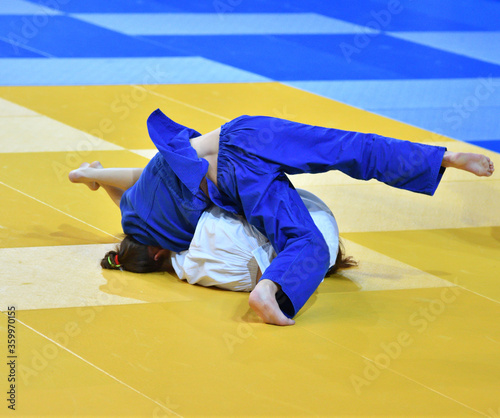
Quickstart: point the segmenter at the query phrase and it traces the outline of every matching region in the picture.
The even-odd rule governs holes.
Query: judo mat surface
[[[146,131],[146,117],[158,107],[175,120],[205,133],[242,114],[270,115],[306,123],[379,134],[448,147],[452,151],[484,152],[500,167],[500,52],[500,3],[496,1],[393,1],[325,2],[228,0],[214,1],[9,1],[0,3],[0,321],[2,416],[139,416],[143,417],[194,416],[500,416],[500,173],[486,179],[448,169],[433,198],[394,189],[375,181],[361,182],[337,173],[291,176],[294,185],[319,195],[335,213],[347,253],[359,261],[359,266],[326,278],[290,327],[265,326],[248,307],[248,294],[192,286],[167,273],[142,275],[100,269],[99,259],[119,241],[121,231],[119,211],[101,189],[96,192],[67,181],[69,170],[98,159],[106,167],[142,167],[155,152]]]

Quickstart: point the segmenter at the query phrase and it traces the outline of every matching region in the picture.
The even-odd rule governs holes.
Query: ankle
[[[280,288],[281,287],[271,280],[267,279],[262,279],[258,282],[261,283],[262,288],[263,287],[266,287],[271,293],[276,294]]]
[[[451,167],[455,166],[455,160],[457,156],[457,153],[450,151],[445,151],[442,162],[442,167]]]

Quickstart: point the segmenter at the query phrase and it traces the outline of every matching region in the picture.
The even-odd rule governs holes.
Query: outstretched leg
[[[487,157],[477,154],[468,154],[447,152],[446,148],[395,139],[373,134],[346,131],[302,124],[281,119],[261,116],[251,117],[246,116],[233,120],[221,128],[221,143],[237,148],[246,158],[248,163],[265,161],[268,166],[265,171],[273,169],[290,174],[326,172],[332,170],[338,170],[354,178],[362,180],[376,179],[391,186],[415,192],[433,195],[438,186],[446,167],[459,168],[480,176],[489,176],[493,171],[493,166]],[[255,170],[263,170],[257,166]]]
[[[444,167],[451,167],[467,171],[479,176],[484,176],[488,177],[492,175],[494,171],[494,163],[486,156],[481,154],[467,153],[457,153],[449,151],[446,151],[443,158],[442,165]]]

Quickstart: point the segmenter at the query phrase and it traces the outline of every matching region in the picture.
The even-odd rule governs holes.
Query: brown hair
[[[336,259],[335,264],[327,271],[327,276],[331,275],[335,273],[339,270],[354,267],[358,265],[358,262],[354,260],[353,256],[346,256],[344,246],[342,242],[339,237],[339,248]]]
[[[121,269],[137,273],[147,273],[167,270],[164,265],[170,262],[170,256],[163,259],[155,260],[150,254],[148,246],[140,243],[130,235],[126,235],[120,244],[115,249],[108,252],[101,261],[101,267],[105,269]],[[115,261],[115,256],[118,255],[119,266],[116,266]]]

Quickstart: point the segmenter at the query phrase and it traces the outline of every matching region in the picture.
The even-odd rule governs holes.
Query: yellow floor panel
[[[84,86],[0,87],[0,97],[29,108],[73,127],[124,147],[133,149],[152,148],[146,129],[146,118],[153,110],[159,107],[173,119],[203,132],[215,129],[223,123],[242,114],[263,114],[320,125],[337,127],[341,129],[376,132],[380,134],[412,140],[429,141],[446,141],[444,137],[364,111],[306,92],[277,83],[246,83],[240,84],[151,85],[147,86]]]
[[[500,226],[492,227],[453,229],[422,231],[402,231],[371,233],[349,233],[344,236],[357,243],[397,259],[416,268],[452,282],[500,303],[499,269],[500,265]]]
[[[2,201],[0,208],[0,248],[26,247],[56,245],[85,244],[99,242],[113,242],[117,240],[92,226],[81,222],[69,216],[56,211],[53,206],[48,206],[11,188],[0,183],[0,193]]]
[[[454,284],[444,279],[395,259],[394,257],[388,256],[374,250],[355,243],[346,239],[342,240],[348,255],[359,261],[360,266],[343,272],[334,276],[329,280],[325,280],[319,288],[319,293],[349,291],[338,285],[344,282],[351,282],[349,288],[363,291],[386,290],[420,288],[443,287],[453,286]]]
[[[2,148],[0,152],[4,153],[9,152],[38,152],[51,151],[80,152],[84,153],[90,150],[118,150],[123,148],[114,144],[92,136],[81,131],[42,115],[38,116],[18,116],[6,118],[0,118],[0,140],[2,144]]]
[[[2,288],[0,295],[0,306],[6,306],[13,303],[18,309],[32,309],[93,306],[102,305],[138,303],[142,301],[114,294],[100,289],[100,287],[119,289],[127,285],[132,278],[127,275],[120,275],[123,281],[109,285],[105,275],[99,263],[106,251],[112,249],[115,245],[78,245],[38,247],[4,248],[0,253],[0,281]],[[177,300],[171,296],[169,300]]]
[[[388,326],[378,317],[388,310],[397,314],[401,308],[406,316],[408,302],[405,297],[388,299],[394,305],[387,309],[380,302],[377,292],[363,292],[364,306],[350,293],[330,296],[330,315],[322,307],[314,314],[303,318],[296,327],[279,328],[248,322],[233,317],[233,312],[245,313],[242,295],[218,292],[226,297],[199,301],[106,307],[99,311],[68,309],[19,312],[19,320],[61,342],[71,351],[153,399],[169,399],[174,412],[183,416],[227,416],[372,415],[391,411],[391,415],[423,415],[430,411],[446,411],[449,416],[478,415],[496,398],[487,391],[472,405],[465,405],[446,393],[441,394],[436,383],[432,386],[422,383],[390,366],[361,391],[357,390],[356,374],[362,374],[369,360],[357,354],[366,350],[367,342],[359,327],[368,320],[384,330]],[[349,334],[355,349],[345,349],[344,336]],[[70,337],[66,331],[70,323],[78,334]],[[23,361],[29,364],[34,358],[27,353]],[[444,354],[441,349],[432,358],[438,358]],[[355,326],[352,322],[353,315],[360,320]],[[369,326],[366,334],[376,336]],[[376,346],[380,340],[374,337],[372,344]],[[45,373],[53,373],[51,363]],[[392,333],[384,332],[379,336],[383,338]],[[482,375],[476,370],[472,378]],[[323,330],[317,331],[320,323]]]
[[[15,324],[16,338],[16,366],[15,381],[8,382],[6,377],[11,371],[2,360],[2,379],[1,386],[4,399],[0,412],[1,416],[37,417],[48,416],[94,416],[173,416],[164,399],[151,399],[126,383],[118,381],[93,365],[69,352],[60,345],[66,341],[60,335],[54,335],[53,341],[18,322]],[[15,411],[7,409],[6,395],[11,389],[10,384],[15,385]],[[0,334],[2,341],[6,341],[6,330],[7,316],[0,313]],[[69,322],[66,322],[65,335],[69,337],[78,333],[78,328]]]
[[[368,368],[367,363],[355,372],[358,393],[362,394],[378,384],[376,376],[392,370],[440,393],[486,414],[489,408],[495,407],[500,389],[500,366],[498,351],[500,341],[499,304],[462,288],[453,287],[437,289],[418,289],[389,292],[366,292],[333,296],[319,295],[315,306],[318,310],[314,326],[309,326],[307,319],[305,326],[316,334],[333,341],[375,362],[379,371]]]
[[[171,274],[138,275],[130,273],[105,270],[101,269],[99,263],[105,253],[115,246],[111,244],[95,244],[93,245],[81,245],[10,248],[5,248],[0,253],[0,282],[2,286],[0,297],[0,306],[5,306],[10,303],[23,310],[71,307],[80,307],[151,302],[167,302],[196,300],[212,294],[201,288],[187,285]],[[334,293],[356,291],[386,290],[453,286],[453,283],[367,248],[346,240],[348,253],[361,262],[361,268],[351,270],[327,279],[319,288],[319,293]]]

